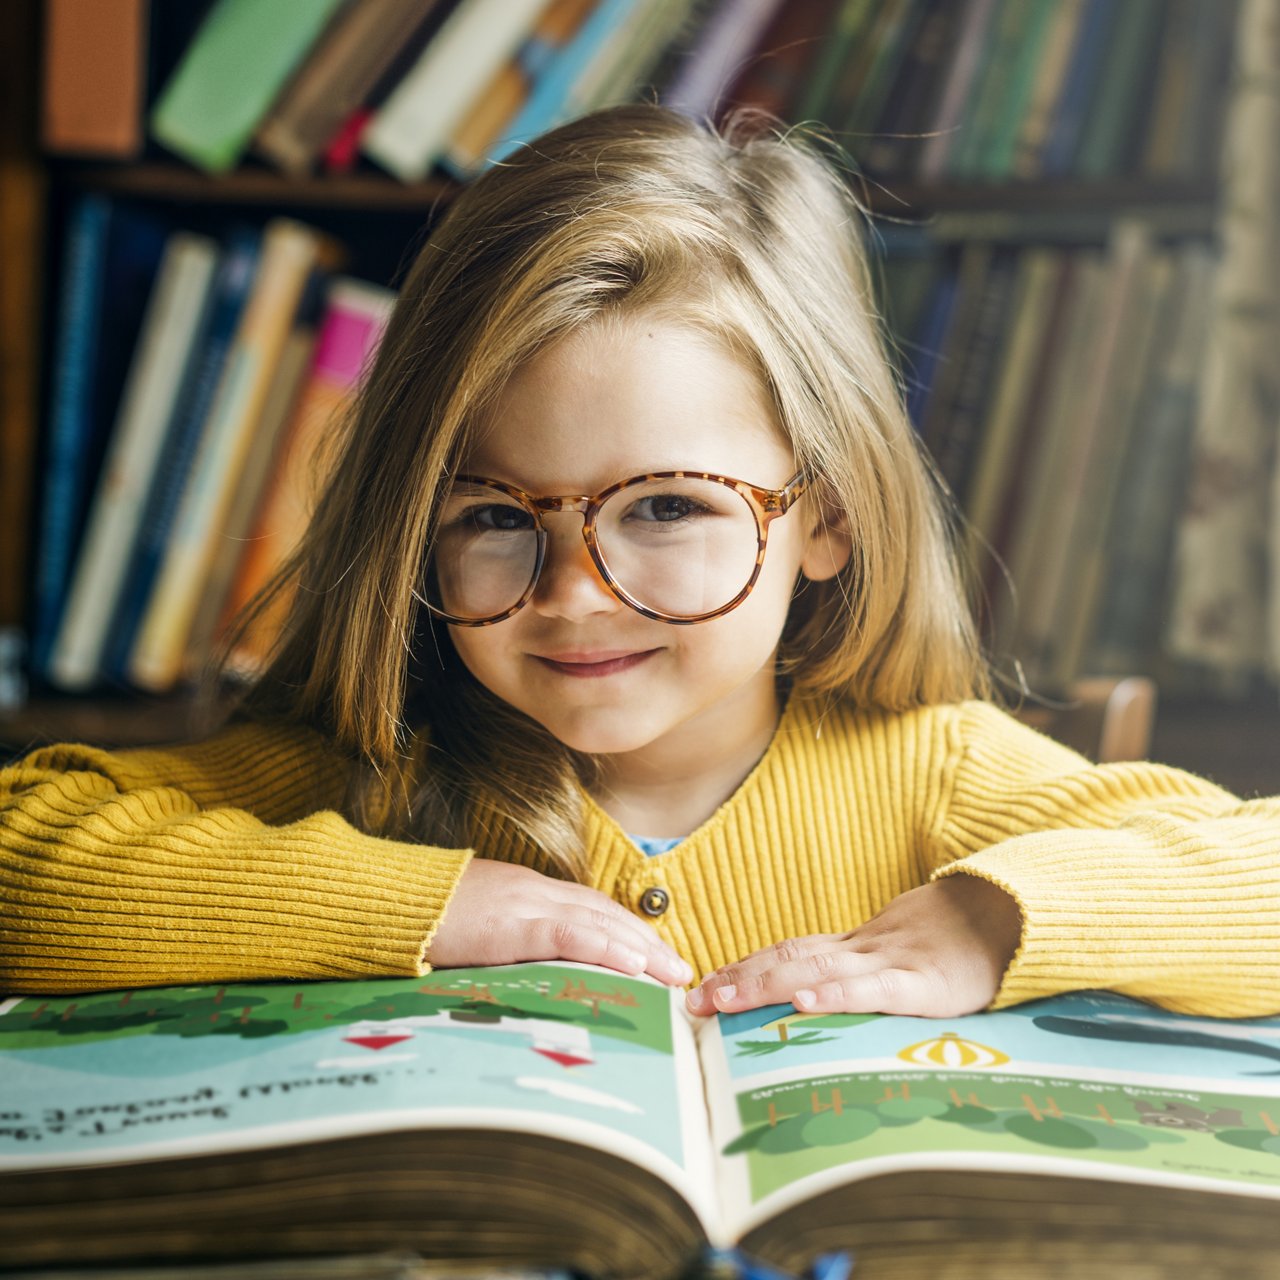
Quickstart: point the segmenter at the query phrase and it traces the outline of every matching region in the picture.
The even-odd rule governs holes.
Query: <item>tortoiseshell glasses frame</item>
[[[623,603],[647,618],[678,625],[690,625],[709,621],[733,611],[751,594],[763,568],[769,524],[787,513],[809,486],[810,480],[801,469],[780,489],[769,489],[721,474],[684,470],[648,472],[615,483],[595,495],[536,495],[496,479],[460,474],[454,482],[493,490],[519,503],[535,521],[536,553],[527,588],[513,605],[499,613],[481,618],[467,618],[449,613],[423,596],[419,597],[431,613],[452,625],[478,627],[490,626],[512,617],[532,598],[544,565],[548,534],[542,520],[545,514],[576,512],[583,516],[582,535],[593,563],[610,591]],[[670,614],[641,603],[615,580],[602,555],[596,534],[596,522],[603,504],[623,490],[658,480],[707,480],[736,491],[750,507],[755,518],[757,547],[754,565],[746,583],[728,602],[714,609],[692,616]]]

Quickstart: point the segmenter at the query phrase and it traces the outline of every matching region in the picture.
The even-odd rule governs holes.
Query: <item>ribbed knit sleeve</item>
[[[1224,1016],[1252,1016],[1280,1012],[1280,799],[1243,801],[1206,781],[1175,769],[1144,763],[1095,766],[989,705],[976,703],[958,708],[953,724],[955,759],[943,812],[937,851],[946,862],[934,875],[967,873],[986,877],[1011,893],[1023,911],[1023,938],[995,1002],[996,1007],[1074,989],[1105,988],[1150,1000],[1177,1011]]]
[[[112,753],[81,746],[57,746],[37,751],[0,773],[0,992],[47,992],[199,982],[280,978],[332,978],[423,973],[425,951],[471,853],[389,841],[360,832],[334,810],[344,790],[344,763],[308,730],[238,725],[203,743],[182,748]]]

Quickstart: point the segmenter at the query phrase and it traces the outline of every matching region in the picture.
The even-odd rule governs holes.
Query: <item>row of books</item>
[[[31,670],[68,691],[121,681],[162,693],[198,673],[242,605],[254,596],[293,548],[305,525],[325,455],[383,328],[393,295],[385,288],[336,274],[341,246],[293,219],[275,218],[264,229],[232,228],[220,239],[169,227],[153,213],[92,193],[73,205],[65,241],[32,583]],[[236,660],[251,669],[269,646],[279,624],[278,609],[246,638]]]
[[[629,97],[652,79],[662,58],[674,47],[695,7],[695,0],[325,0],[215,0],[195,32],[165,33],[156,42],[167,49],[189,38],[170,70],[151,62],[155,91],[145,84],[149,65],[136,51],[158,23],[173,22],[164,5],[142,0],[108,0],[88,27],[78,0],[50,0],[42,140],[49,151],[137,157],[147,138],[212,174],[227,172],[251,154],[290,174],[350,170],[362,157],[407,182],[422,180],[438,165],[463,178],[503,156],[513,146],[576,114]],[[102,39],[125,47],[114,61],[102,59]],[[110,9],[126,11],[130,21],[106,20]],[[730,33],[738,46],[745,30],[737,23]],[[122,86],[122,67],[133,68],[133,79]]]
[[[1191,179],[1212,171],[1230,65],[1237,0],[798,0],[293,0],[215,0],[196,29],[179,25],[152,0],[103,0],[87,25],[80,0],[50,0],[43,138],[48,149],[136,156],[144,142],[144,120],[154,142],[205,170],[221,174],[252,154],[290,174],[349,170],[363,158],[406,182],[421,180],[438,167],[464,179],[554,123],[643,92],[695,116],[749,103],[788,119],[821,121],[871,173],[943,181],[1146,176]],[[147,62],[138,51],[150,34],[161,52],[150,64],[156,92],[147,93]]]
[[[964,532],[997,657],[1017,656],[1037,680],[1060,687],[1079,674],[1148,671],[1159,663],[1167,588],[1186,489],[1216,252],[1201,239],[1164,243],[1142,220],[1118,219],[1105,246],[1021,244],[978,236],[975,220],[958,216],[940,222],[929,240],[900,236],[886,242],[884,285],[910,411],[947,484],[966,512]]]
[[[1129,177],[1194,179],[1213,172],[1231,61],[1236,4],[1191,0],[1043,0],[834,0],[786,6],[764,44],[776,66],[767,105],[787,119],[824,122],[864,168],[878,175],[908,176],[929,183]],[[754,84],[767,71],[763,66],[734,95],[759,100]]]

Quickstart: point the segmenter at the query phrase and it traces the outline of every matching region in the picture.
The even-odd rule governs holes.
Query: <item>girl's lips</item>
[[[577,678],[596,678],[612,675],[635,667],[653,655],[657,650],[627,652],[614,655],[596,655],[578,654],[556,658],[534,655],[537,661],[557,673]]]

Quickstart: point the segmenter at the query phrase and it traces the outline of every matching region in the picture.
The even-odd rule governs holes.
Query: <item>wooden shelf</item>
[[[51,167],[51,173],[74,186],[120,196],[198,204],[313,206],[394,212],[425,211],[452,197],[459,185],[446,179],[431,179],[422,183],[404,184],[376,174],[354,174],[349,176],[292,178],[269,169],[247,166],[222,176],[213,176],[176,164],[146,163],[133,165],[61,164]]]
[[[1035,214],[1076,219],[1084,216],[1104,223],[1125,212],[1197,228],[1211,226],[1215,207],[1215,188],[1209,181],[1133,178],[1085,182],[1067,179],[1040,181],[925,184],[908,180],[852,180],[862,199],[877,214],[916,223],[935,215],[977,213],[1018,215]],[[51,174],[75,186],[119,195],[184,203],[319,206],[389,212],[430,209],[453,198],[461,184],[439,176],[409,185],[372,171],[342,176],[291,177],[252,163],[223,176],[212,176],[180,164],[156,161],[122,165],[60,161],[50,163]]]

